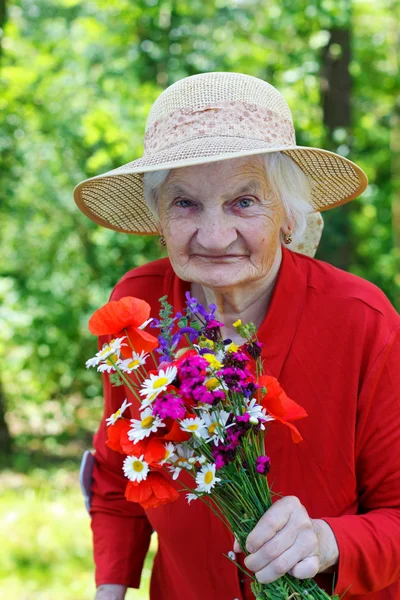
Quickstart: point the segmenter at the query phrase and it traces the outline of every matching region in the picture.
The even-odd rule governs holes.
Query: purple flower
[[[162,418],[167,418],[169,417],[173,419],[183,419],[186,411],[181,398],[178,397],[171,394],[164,394],[166,395],[157,398],[154,403],[153,408],[153,414],[158,415]]]
[[[223,377],[223,378],[229,389],[235,392],[242,392],[242,390],[246,385],[247,380],[251,373],[247,369],[243,369],[236,367],[224,367],[217,372],[217,377]]]
[[[224,467],[225,465],[226,464],[224,459],[221,454],[217,454],[215,458],[215,462],[216,470],[218,470]]]
[[[196,391],[199,387],[203,387],[202,385],[205,379],[205,376],[195,376],[186,379],[182,381],[180,388],[181,393],[186,397],[190,398],[195,395]]]
[[[246,367],[245,366],[249,361],[247,355],[240,351],[236,352],[233,352],[229,353],[228,352],[224,360],[224,365],[228,367],[237,367],[242,369]]]
[[[246,412],[242,415],[240,415],[236,417],[236,421],[240,423],[245,423],[249,422],[250,417],[249,413],[246,413]]]
[[[261,356],[263,344],[257,341],[255,342],[251,342],[247,343],[244,347],[247,353],[255,360]]]
[[[271,462],[270,457],[269,457],[265,455],[260,455],[262,456],[257,457],[255,463],[256,471],[259,473],[263,475],[267,475],[268,474],[270,470]]]

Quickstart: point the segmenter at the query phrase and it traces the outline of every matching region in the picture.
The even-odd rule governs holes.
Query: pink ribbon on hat
[[[292,122],[273,111],[255,104],[241,101],[221,101],[207,104],[201,108],[184,107],[171,112],[153,123],[147,128],[144,138],[144,155],[166,150],[178,144],[199,138],[208,137],[233,137],[245,139],[254,139],[264,141],[270,147],[283,147],[296,145],[295,134]]]

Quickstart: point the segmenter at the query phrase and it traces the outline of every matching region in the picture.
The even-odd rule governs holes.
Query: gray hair
[[[308,178],[293,160],[280,152],[274,152],[263,155],[269,185],[272,193],[281,199],[288,217],[293,219],[295,223],[293,234],[294,241],[298,241],[302,237],[307,225],[307,215],[313,211],[311,203],[311,187]],[[171,170],[161,170],[159,171],[147,172],[143,174],[144,196],[147,204],[153,215],[158,219],[158,205],[161,187]],[[221,163],[226,161],[217,161]]]

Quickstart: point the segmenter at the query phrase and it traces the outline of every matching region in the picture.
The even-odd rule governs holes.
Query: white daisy
[[[152,414],[152,409],[153,408],[149,407],[141,412],[141,419],[131,419],[131,428],[128,432],[128,438],[132,441],[136,442],[150,436],[151,433],[155,433],[160,427],[165,427],[165,423],[161,420],[159,416]]]
[[[250,399],[252,400],[246,399],[245,401],[246,411],[250,416],[250,422],[254,425],[255,424],[251,419],[258,419],[261,423],[261,429],[265,429],[263,423],[266,423],[268,421],[274,421],[275,419],[269,415],[268,415],[266,410],[259,404],[255,398]]]
[[[147,357],[150,355],[142,350],[140,354],[133,352],[131,357],[119,362],[118,366],[120,370],[129,374],[130,373],[146,363]]]
[[[192,500],[196,500],[198,497],[198,495],[193,493],[188,493],[186,496],[186,498],[189,504]]]
[[[127,407],[131,406],[132,403],[128,403],[126,398],[119,409],[109,417],[106,420],[107,427],[108,426],[113,424],[120,418],[121,418],[123,413]]]
[[[234,424],[226,426],[230,413],[224,410],[217,411],[219,412],[214,411],[210,412],[202,412],[201,416],[204,421],[207,428],[208,435],[207,442],[213,440],[215,445],[218,444],[219,441],[224,442],[225,437],[223,432]]]
[[[166,390],[168,385],[172,383],[176,377],[177,373],[177,369],[174,365],[173,367],[167,367],[165,370],[161,369],[158,371],[157,375],[151,374],[149,378],[143,381],[142,388],[139,392],[141,396],[145,396],[145,400],[143,401],[142,406],[149,406],[157,396],[162,392]]]
[[[177,445],[174,453],[169,459],[172,464],[168,466],[169,471],[173,474],[173,478],[175,481],[178,477],[183,467],[184,468],[188,469],[192,466],[189,462],[189,459],[193,457],[194,451],[190,448],[186,446],[181,445]]]
[[[138,458],[133,456],[127,456],[123,463],[123,470],[126,477],[131,481],[140,482],[146,479],[149,471],[149,465],[144,460],[144,454]]]
[[[177,456],[175,453],[175,446],[172,442],[168,442],[165,446],[166,453],[164,459],[158,464],[163,465],[167,462],[174,462],[175,458],[177,458]]]
[[[180,427],[182,430],[192,434],[199,438],[204,438],[204,439],[208,437],[208,433],[206,425],[203,419],[199,417],[193,418],[186,418],[180,421]]]
[[[196,481],[197,485],[196,491],[209,493],[214,486],[222,479],[216,476],[215,473],[216,469],[215,464],[207,463],[201,469],[198,473],[196,477]]]
[[[112,361],[115,362],[119,359],[122,346],[127,346],[127,344],[122,343],[126,336],[125,336],[111,340],[109,344],[105,344],[101,350],[97,352],[95,356],[86,361],[86,368],[99,365],[100,363],[112,358]],[[111,359],[109,364],[112,364]]]
[[[115,366],[118,365],[119,367],[120,359],[116,359],[112,357],[111,358],[111,359],[101,363],[97,368],[98,373],[99,372],[105,372],[109,373],[116,372],[116,370]]]

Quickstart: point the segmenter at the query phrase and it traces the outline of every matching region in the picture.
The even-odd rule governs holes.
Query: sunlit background
[[[151,104],[166,86],[183,77],[206,71],[237,71],[260,77],[275,85],[284,95],[293,111],[298,143],[333,150],[357,162],[368,173],[370,184],[361,199],[324,214],[325,231],[317,257],[357,274],[379,285],[399,309],[400,293],[398,263],[400,240],[399,2],[395,0],[269,0],[265,2],[230,0],[0,0],[1,52],[0,99],[0,145],[2,157],[0,189],[0,449],[3,469],[0,473],[0,598],[27,600],[88,600],[94,597],[90,523],[81,498],[77,475],[82,452],[90,445],[102,412],[101,380],[94,370],[86,371],[83,364],[96,350],[96,340],[87,332],[87,320],[94,309],[107,301],[112,287],[127,270],[162,255],[158,239],[129,236],[97,227],[79,212],[72,201],[72,189],[81,180],[142,156],[145,120]],[[151,560],[149,555],[141,592],[129,591],[127,598],[146,599]]]

